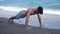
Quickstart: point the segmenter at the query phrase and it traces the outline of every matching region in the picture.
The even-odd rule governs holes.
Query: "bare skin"
[[[28,27],[28,24],[29,18],[32,14],[33,15],[37,14],[37,15],[40,25],[41,28],[41,16],[35,12],[38,10],[34,8],[30,8],[27,10],[28,12],[23,14],[26,18],[25,22],[27,31],[28,29],[32,29]],[[14,20],[16,16],[14,16],[10,18],[13,18],[12,20]],[[11,19],[8,20],[10,21]]]
[[[25,20],[26,26],[27,31],[29,29],[28,26],[28,21],[30,20],[28,20],[31,15],[35,15],[37,13],[34,11],[38,11],[35,9],[32,8],[28,9],[28,12],[26,16],[26,22]],[[41,28],[41,17],[38,13],[37,15],[40,25]],[[31,28],[30,27],[30,29],[31,29]]]

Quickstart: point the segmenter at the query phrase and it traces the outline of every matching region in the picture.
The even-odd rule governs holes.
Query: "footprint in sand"
[[[0,23],[4,22],[0,20]]]

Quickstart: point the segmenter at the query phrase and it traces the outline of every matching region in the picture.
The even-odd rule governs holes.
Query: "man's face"
[[[37,14],[38,12],[37,8],[34,12]]]

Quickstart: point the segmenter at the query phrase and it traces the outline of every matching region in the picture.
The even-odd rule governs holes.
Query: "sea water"
[[[15,6],[20,7],[36,7],[41,6],[45,8],[58,9],[60,9],[60,0],[0,0],[0,6],[13,6],[17,7]]]

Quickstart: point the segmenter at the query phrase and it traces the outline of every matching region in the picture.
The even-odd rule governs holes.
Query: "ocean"
[[[60,9],[60,0],[0,0],[0,6],[8,6],[21,7],[26,7],[24,8],[29,7],[35,7],[42,6],[43,8],[56,9]]]
[[[12,16],[16,15],[20,10],[27,10],[27,8],[31,7],[35,7],[33,8],[40,6],[44,7],[43,8],[43,13],[45,14],[41,15],[42,17],[42,26],[45,28],[56,29],[60,29],[60,20],[59,22],[60,18],[60,9],[59,11],[60,7],[60,0],[0,0],[0,17],[9,18]],[[39,22],[36,15],[32,15],[29,20],[29,25],[32,26],[39,27],[39,25],[40,27]],[[15,23],[20,24],[25,24],[25,18],[17,20],[15,19],[14,21]]]

